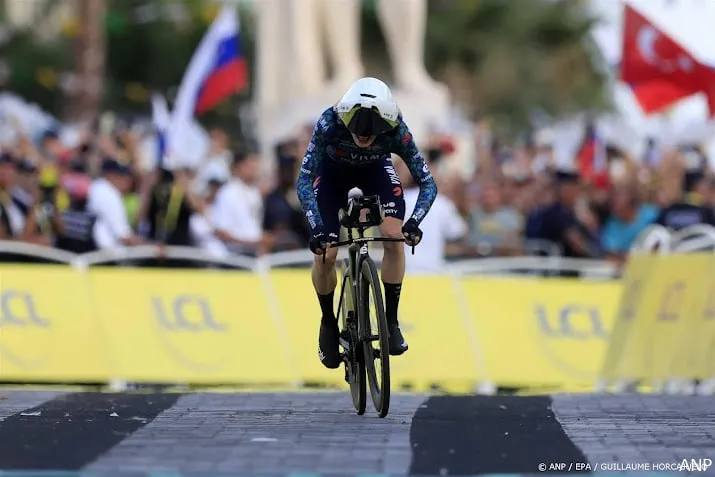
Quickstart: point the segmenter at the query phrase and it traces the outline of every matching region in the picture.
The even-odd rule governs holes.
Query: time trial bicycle
[[[365,231],[382,223],[384,215],[379,196],[364,196],[355,189],[350,192],[346,209],[341,210],[340,224],[347,229],[347,240],[329,244],[331,248],[348,246],[349,256],[339,264],[342,280],[338,311],[340,334],[340,344],[343,349],[342,355],[345,366],[345,380],[349,385],[353,404],[358,415],[364,414],[366,409],[366,386],[368,382],[373,403],[379,417],[383,418],[389,413],[390,397],[389,331],[385,311],[382,291],[376,265],[369,255],[367,246],[371,242],[404,242],[405,238],[365,237]],[[357,237],[353,237],[353,230],[357,230]]]

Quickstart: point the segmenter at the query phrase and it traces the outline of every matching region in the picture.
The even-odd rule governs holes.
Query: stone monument
[[[260,143],[269,151],[273,144],[291,135],[300,127],[315,121],[322,110],[335,103],[353,82],[364,74],[360,48],[361,0],[256,0],[255,5],[258,20],[257,57],[257,86],[254,101]],[[386,42],[395,80],[391,86],[405,119],[417,138],[425,138],[431,126],[445,123],[449,112],[449,97],[446,87],[433,80],[426,70],[423,60],[427,10],[427,0],[378,0],[378,16]],[[331,79],[327,77],[325,52],[335,72]]]

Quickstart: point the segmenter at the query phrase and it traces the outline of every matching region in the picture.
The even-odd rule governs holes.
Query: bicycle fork
[[[357,374],[359,367],[358,362],[359,354],[361,350],[356,313],[358,304],[357,299],[359,273],[357,269],[357,262],[356,257],[357,247],[353,246],[349,248],[349,266],[348,268],[352,284],[350,292],[353,300],[352,309],[347,312],[346,323],[346,329],[342,331],[339,339],[341,345],[345,351],[342,355],[343,360],[346,364],[345,369],[345,381],[353,385],[357,380]],[[343,300],[344,293],[341,296],[338,308],[344,305]],[[343,278],[343,289],[347,280],[347,276]],[[347,336],[342,336],[344,332]]]

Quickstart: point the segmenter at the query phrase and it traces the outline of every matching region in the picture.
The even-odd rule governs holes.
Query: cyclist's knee
[[[392,217],[386,217],[380,226],[380,232],[383,237],[398,239],[404,237],[401,231],[402,227],[402,222],[400,219]]]
[[[380,231],[382,236],[387,238],[398,239],[404,238],[401,230],[402,228],[402,220],[392,217],[386,217],[380,227]],[[392,252],[397,252],[403,250],[404,244],[400,242],[383,242],[382,244],[385,251],[389,253]]]
[[[320,270],[329,270],[335,267],[338,252],[337,248],[329,248],[326,253],[324,261],[323,256],[318,255],[314,256],[314,267]]]

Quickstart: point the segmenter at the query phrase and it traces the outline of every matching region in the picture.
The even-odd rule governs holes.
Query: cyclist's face
[[[364,148],[368,147],[374,142],[375,138],[375,136],[358,136],[354,134],[352,134],[353,139],[355,143],[358,147]]]

